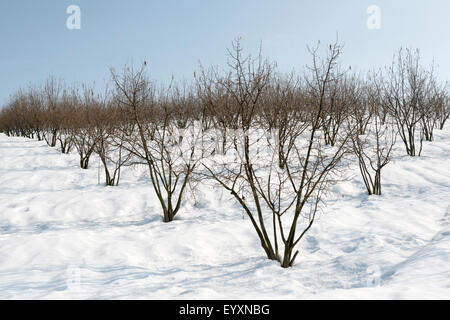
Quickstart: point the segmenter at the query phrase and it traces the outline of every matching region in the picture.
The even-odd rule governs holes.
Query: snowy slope
[[[349,168],[348,175],[351,179],[336,186],[322,215],[300,246],[300,254],[294,267],[286,270],[265,258],[249,221],[242,216],[242,211],[229,195],[210,185],[201,186],[200,198],[187,200],[176,221],[164,225],[159,207],[143,168],[126,168],[119,188],[98,185],[97,158],[92,159],[90,170],[79,170],[77,154],[64,155],[42,142],[21,138],[12,138],[0,135],[0,299],[30,298],[121,299],[127,298],[162,299],[260,299],[347,298],[365,299],[450,298],[450,131],[448,126],[444,131],[436,131],[436,142],[424,144],[423,158],[411,158],[403,155],[402,145],[398,145],[394,162],[387,166],[383,174],[383,196],[370,198],[366,195],[356,164]]]

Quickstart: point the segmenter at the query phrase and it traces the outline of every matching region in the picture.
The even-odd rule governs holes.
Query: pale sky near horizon
[[[94,82],[101,87],[110,79],[109,67],[119,69],[126,63],[148,61],[152,79],[167,81],[171,77],[191,79],[200,62],[205,66],[214,65],[224,66],[226,62],[226,49],[234,38],[241,36],[243,45],[247,52],[255,52],[262,42],[263,55],[277,62],[281,71],[299,70],[311,61],[305,46],[334,41],[338,33],[339,40],[345,44],[342,61],[354,69],[363,71],[389,64],[395,50],[402,46],[418,48],[426,64],[434,60],[441,78],[450,81],[450,45],[448,34],[450,30],[450,0],[342,0],[338,1],[328,0],[221,0],[154,0],[150,1],[140,0],[39,0],[2,0],[0,4],[0,106],[5,103],[9,95],[21,87],[42,82],[51,74],[68,82]],[[81,30],[70,30],[66,28],[67,7],[73,4],[81,8]],[[377,5],[381,11],[381,29],[368,29],[366,23],[369,16],[366,11],[370,5]]]

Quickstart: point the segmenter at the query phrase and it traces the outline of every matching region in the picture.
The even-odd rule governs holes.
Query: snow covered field
[[[409,298],[450,299],[450,127],[445,130],[435,132],[435,142],[425,143],[422,157],[412,158],[404,155],[403,147],[399,142],[394,161],[385,168],[382,176],[383,196],[367,197],[356,163],[347,171],[351,179],[336,186],[327,206],[300,246],[300,254],[293,269],[282,269],[278,263],[267,260],[250,223],[230,195],[211,185],[202,185],[197,202],[189,198],[174,222],[163,224],[161,210],[144,171],[125,167],[120,186],[116,187],[98,185],[97,158],[92,158],[90,170],[80,170],[77,154],[63,155],[39,141],[0,135],[0,298],[5,299],[98,299],[324,299],[405,299]]]

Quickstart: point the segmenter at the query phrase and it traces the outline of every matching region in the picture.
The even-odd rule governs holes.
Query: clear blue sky
[[[425,61],[429,62],[434,58],[443,79],[450,79],[450,1],[446,0],[314,0],[153,0],[13,0],[2,0],[0,4],[0,104],[4,103],[9,95],[20,87],[42,82],[50,73],[69,82],[78,81],[96,82],[100,88],[109,78],[109,67],[121,68],[125,63],[148,61],[152,78],[167,81],[173,73],[177,78],[191,78],[200,61],[205,65],[224,65],[226,61],[226,49],[234,38],[242,35],[244,48],[254,52],[262,41],[264,55],[277,61],[281,70],[301,69],[309,60],[305,45],[314,45],[319,39],[323,43],[330,43],[339,33],[339,39],[345,43],[344,62],[359,70],[365,70],[389,63],[395,49],[405,45],[419,48]],[[81,30],[67,30],[66,25],[66,8],[73,3],[81,8]],[[381,30],[369,30],[366,26],[366,8],[373,3],[381,8]]]

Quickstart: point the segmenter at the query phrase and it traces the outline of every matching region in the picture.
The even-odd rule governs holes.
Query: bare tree
[[[421,102],[419,105],[421,114],[421,126],[424,138],[427,141],[433,141],[434,137],[433,133],[435,128],[439,127],[442,123],[442,127],[449,115],[448,105],[446,105],[446,93],[445,88],[440,87],[437,80],[434,75],[434,69],[432,69],[429,75],[429,79],[426,83],[422,94],[420,98]]]
[[[440,90],[436,96],[436,105],[437,127],[441,130],[442,130],[447,120],[449,119],[450,115],[450,98],[448,92],[448,84],[446,84],[446,86]]]
[[[345,74],[338,69],[333,70],[334,75],[331,76],[332,81],[327,85],[324,100],[324,108],[328,111],[321,114],[322,127],[324,134],[324,139],[325,143],[334,146],[336,138],[338,137],[339,131],[349,115],[349,107],[357,102],[349,100],[358,98],[354,93],[356,89],[355,85],[356,81],[352,78],[348,78]]]
[[[397,133],[394,127],[394,124],[384,123],[381,121],[381,117],[378,111],[382,107],[379,105],[372,105],[371,108],[374,112],[371,123],[363,136],[359,131],[355,130],[352,123],[349,128],[353,150],[358,160],[360,171],[366,188],[369,195],[381,195],[381,171],[391,160],[392,151],[396,141]],[[373,96],[370,101],[378,101]],[[375,94],[378,92],[374,89],[371,94]]]
[[[63,85],[62,80],[58,79],[51,75],[46,81],[42,91],[45,108],[45,122],[46,126],[44,134],[44,138],[48,145],[52,147],[56,146],[59,128],[59,124],[57,112],[58,104],[63,89]]]
[[[333,174],[345,152],[346,139],[336,139],[336,147],[324,147],[322,143],[324,137],[319,135],[324,111],[324,96],[331,79],[341,48],[336,44],[331,46],[329,55],[325,61],[319,62],[316,49],[311,50],[313,58],[312,77],[306,78],[307,88],[311,97],[309,101],[315,105],[311,106],[313,116],[307,126],[299,120],[291,121],[286,140],[293,147],[284,154],[285,160],[285,169],[280,169],[278,158],[279,148],[274,144],[267,146],[262,138],[266,131],[255,129],[253,125],[257,120],[258,110],[261,106],[261,96],[267,94],[271,78],[273,66],[262,58],[242,57],[242,50],[238,39],[233,44],[233,49],[229,51],[229,65],[231,72],[221,83],[233,98],[238,107],[240,129],[233,140],[236,161],[230,161],[222,157],[203,160],[203,164],[207,174],[230,193],[242,207],[252,224],[260,240],[261,245],[269,259],[279,261],[283,268],[292,266],[299,251],[294,252],[295,247],[311,227],[323,195],[335,178]],[[304,228],[298,235],[298,226],[301,220],[307,221]],[[280,243],[284,245],[283,253],[280,252]]]
[[[71,130],[74,120],[78,118],[77,111],[77,107],[80,103],[77,91],[75,87],[69,89],[64,89],[62,94],[61,101],[57,105],[57,107],[54,111],[55,115],[53,116],[58,124],[57,140],[60,144],[60,150],[62,154],[67,154],[71,151],[73,144],[73,136]]]
[[[96,132],[96,123],[95,118],[96,110],[102,102],[100,98],[96,96],[93,89],[83,84],[83,93],[79,100],[80,102],[76,109],[75,116],[72,120],[72,124],[70,130],[71,140],[80,158],[80,167],[83,169],[89,169],[89,160],[95,149],[98,141],[98,136]]]
[[[132,124],[131,124],[121,117],[119,108],[114,101],[105,101],[105,104],[97,110],[96,114],[95,127],[96,142],[94,150],[98,155],[103,165],[105,176],[105,182],[106,186],[118,186],[120,180],[121,170],[123,166],[129,165],[132,157],[132,154],[125,148],[126,138],[132,131]]]
[[[383,81],[384,87],[384,102],[385,106],[389,111],[396,124],[399,135],[405,146],[407,154],[411,156],[420,155],[422,150],[422,143],[424,138],[423,131],[421,127],[423,116],[421,109],[425,108],[426,99],[423,99],[429,78],[429,74],[423,68],[420,63],[420,56],[418,51],[407,50],[400,49],[392,64],[387,70],[387,81]]]
[[[377,98],[381,99],[381,95],[373,95],[372,92],[374,89],[371,84],[370,77],[369,75],[369,80],[365,81],[357,78],[353,76],[351,86],[353,87],[351,93],[351,98],[349,102],[349,118],[354,122],[357,127],[357,130],[360,135],[364,135],[373,115],[374,112],[371,107],[373,104],[372,98]],[[382,121],[385,121],[385,114],[383,113],[383,109],[380,108],[380,114]],[[377,104],[381,105],[380,100]]]
[[[286,155],[290,153],[295,139],[291,139],[293,132],[290,130],[297,130],[297,125],[299,120],[303,120],[301,113],[305,103],[302,99],[300,92],[299,81],[292,72],[286,78],[279,75],[276,76],[267,87],[267,92],[262,96],[261,111],[263,120],[262,125],[269,134],[269,139],[278,147],[278,164],[280,169],[284,169],[287,161]]]
[[[180,209],[185,191],[190,177],[199,160],[197,149],[197,140],[199,136],[199,126],[191,126],[183,132],[183,140],[180,144],[180,133],[174,118],[174,111],[167,96],[170,88],[159,92],[158,97],[155,88],[151,86],[145,73],[146,66],[144,65],[138,71],[131,67],[125,67],[121,75],[111,70],[112,78],[115,85],[117,98],[122,108],[128,115],[130,120],[134,125],[135,131],[128,138],[127,148],[141,163],[145,164],[148,168],[152,185],[163,210],[164,222],[172,222]]]

